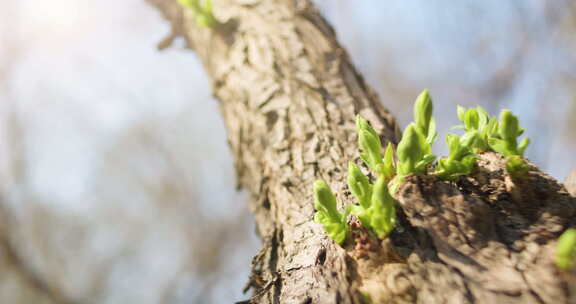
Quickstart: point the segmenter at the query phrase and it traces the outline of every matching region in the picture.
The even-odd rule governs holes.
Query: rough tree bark
[[[386,142],[398,143],[399,135],[398,125],[352,65],[347,54],[337,42],[334,31],[308,0],[214,0],[214,14],[225,23],[211,29],[197,27],[188,12],[181,9],[175,0],[147,0],[160,9],[172,25],[172,35],[162,44],[164,48],[175,36],[182,36],[197,53],[212,80],[213,92],[219,100],[235,162],[239,186],[251,192],[250,205],[256,219],[258,232],[263,241],[263,247],[252,263],[252,274],[247,287],[254,291],[249,303],[511,303],[559,303],[576,302],[575,273],[556,270],[552,259],[557,237],[566,228],[575,224],[576,203],[563,186],[534,167],[525,178],[516,181],[506,174],[501,156],[490,153],[482,155],[478,172],[455,183],[442,182],[430,176],[410,178],[397,193],[401,227],[385,240],[377,240],[354,224],[353,238],[343,248],[334,244],[313,220],[312,184],[315,179],[325,179],[338,195],[340,207],[354,202],[345,185],[346,163],[350,160],[358,161],[354,117],[359,113],[370,121]]]

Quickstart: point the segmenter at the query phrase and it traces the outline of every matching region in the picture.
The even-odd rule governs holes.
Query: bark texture
[[[574,273],[557,271],[553,263],[555,240],[566,227],[574,225],[575,201],[561,185],[535,168],[524,178],[515,181],[505,171],[501,157],[491,153],[484,154],[477,173],[455,183],[442,182],[430,176],[410,178],[401,188],[397,196],[401,226],[387,240],[378,240],[368,234],[352,219],[353,236],[343,248],[334,244],[313,220],[312,184],[315,179],[325,179],[338,195],[340,207],[354,202],[345,185],[346,162],[358,160],[354,118],[357,113],[367,118],[381,135],[384,144],[399,141],[399,129],[395,121],[354,68],[347,54],[337,42],[334,32],[308,0],[214,0],[214,14],[223,24],[211,29],[196,27],[190,11],[180,8],[176,0],[147,0],[159,9],[172,25],[172,35],[160,45],[165,48],[175,36],[183,36],[189,47],[196,51],[212,81],[214,94],[219,99],[227,130],[229,144],[234,154],[239,186],[251,192],[251,205],[264,246],[252,262],[253,271],[247,287],[254,291],[249,303],[562,303],[575,302]]]

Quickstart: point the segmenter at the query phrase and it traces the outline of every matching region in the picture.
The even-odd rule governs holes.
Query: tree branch
[[[358,160],[354,116],[359,113],[370,121],[386,143],[397,143],[399,132],[397,124],[354,68],[349,57],[336,40],[335,33],[308,0],[215,0],[214,14],[223,24],[211,29],[196,27],[189,11],[184,11],[173,0],[150,0],[172,23],[173,36],[180,34],[197,53],[211,79],[214,93],[219,100],[235,162],[239,185],[251,193],[251,205],[264,246],[252,263],[253,271],[248,287],[254,290],[250,303],[365,303],[369,297],[373,303],[391,302],[454,303],[500,303],[514,301],[529,303],[563,303],[574,297],[574,273],[558,273],[552,262],[555,239],[564,228],[574,224],[574,199],[556,182],[534,168],[526,181],[513,181],[504,171],[502,161],[492,154],[484,156],[477,174],[463,180],[457,185],[426,178],[411,179],[402,186],[398,197],[401,207],[399,215],[402,228],[381,242],[355,226],[352,239],[342,248],[333,243],[313,220],[312,184],[315,179],[325,179],[338,195],[340,206],[354,203],[345,185],[346,161]]]

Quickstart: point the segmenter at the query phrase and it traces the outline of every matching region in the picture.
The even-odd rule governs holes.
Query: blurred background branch
[[[236,193],[233,167],[216,101],[211,96],[209,84],[193,52],[185,50],[177,38],[173,47],[157,53],[155,46],[170,30],[157,11],[141,0],[111,1],[54,0],[49,2],[0,0],[0,199],[2,215],[0,238],[0,302],[16,303],[228,303],[246,298],[240,291],[248,278],[249,262],[259,246],[243,193]],[[370,1],[320,0],[316,2],[330,20],[361,71],[403,125],[410,120],[412,100],[423,87],[432,89],[441,133],[456,123],[455,104],[469,106],[480,104],[494,112],[504,106],[518,113],[535,143],[528,151],[528,157],[562,181],[576,165],[576,118],[576,52],[576,5],[571,1],[462,1],[443,5],[426,1]]]

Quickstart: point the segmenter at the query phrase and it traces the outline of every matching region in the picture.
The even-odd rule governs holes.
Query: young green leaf
[[[421,144],[422,141],[418,133],[415,129],[415,126],[412,122],[405,130],[403,134],[402,138],[397,148],[398,166],[398,175],[405,176],[410,174],[415,173],[416,163],[420,161],[423,157],[423,154]]]
[[[482,130],[486,128],[490,119],[490,118],[489,114],[481,107],[479,106],[475,108],[478,114],[478,130]]]
[[[574,265],[574,261],[576,258],[576,229],[572,228],[568,229],[559,237],[556,249],[556,257],[555,262],[558,268],[566,271],[572,269]]]
[[[414,121],[417,129],[421,131],[423,135],[428,136],[428,130],[432,117],[433,110],[433,106],[431,98],[427,89],[426,89],[418,96],[414,105]]]
[[[348,179],[347,179],[349,187],[352,193],[358,201],[363,208],[368,208],[370,205],[370,201],[372,193],[372,186],[367,178],[361,171],[355,163],[349,161]]]
[[[509,146],[507,142],[504,140],[497,138],[489,138],[489,144],[492,149],[494,151],[504,155],[512,155],[512,152],[510,152]]]
[[[394,176],[396,172],[396,170],[394,162],[394,151],[391,143],[389,142],[385,150],[383,162],[382,172],[382,176],[388,180],[391,180]]]
[[[464,147],[468,149],[470,152],[476,145],[477,147],[477,142],[481,140],[480,136],[478,132],[479,131],[469,131],[464,134],[460,139],[460,144]]]
[[[397,155],[398,159],[397,174],[401,176],[405,176],[410,174],[423,172],[429,165],[433,163],[435,159],[435,155],[431,154],[430,147],[421,133],[417,131],[414,123],[411,123],[405,130],[401,140],[397,148]]]
[[[512,114],[510,110],[502,110],[500,117],[499,133],[500,137],[506,141],[514,142],[515,144],[516,139],[519,135],[519,125],[518,120],[516,116]],[[514,145],[514,150],[516,148]]]
[[[464,124],[467,130],[478,130],[479,124],[479,118],[478,111],[475,109],[471,109],[467,111],[464,117]]]
[[[470,146],[478,140],[478,135],[477,131],[466,132],[464,136],[460,137],[454,134],[449,134],[446,136],[446,140],[450,153],[448,157],[440,159],[438,162],[435,173],[441,178],[447,180],[455,180],[460,176],[470,174],[474,168],[477,158],[471,151]]]
[[[468,153],[467,148],[467,147],[461,144],[460,137],[454,134],[447,134],[446,138],[446,142],[450,152],[449,156],[449,160],[460,160],[463,156],[464,153]]]
[[[212,0],[177,0],[182,6],[190,9],[194,14],[194,18],[196,22],[199,26],[206,27],[212,27],[219,23],[214,16],[212,10]]]
[[[483,135],[487,136],[485,137],[487,138],[491,138],[496,136],[498,129],[498,122],[496,118],[492,117],[490,117],[488,123],[483,131]]]
[[[483,108],[479,106],[475,108],[466,109],[460,106],[457,106],[457,114],[459,119],[463,124],[462,126],[458,126],[458,128],[462,128],[466,131],[464,137],[473,135],[470,133],[477,133],[477,137],[474,142],[471,142],[470,145],[467,145],[470,150],[475,153],[480,153],[489,150],[488,140],[497,132],[497,121],[495,118],[491,118],[487,112]]]
[[[396,167],[394,161],[394,152],[392,144],[388,143],[384,153],[384,159],[381,155],[381,144],[379,136],[366,120],[359,116],[356,117],[356,125],[359,136],[358,143],[361,150],[361,157],[370,170],[378,175],[376,186],[371,185],[367,176],[363,174],[359,167],[355,163],[349,162],[348,179],[348,184],[351,191],[360,204],[348,206],[347,210],[357,216],[363,227],[382,237],[388,234],[395,224],[395,213],[394,204],[390,204],[388,200],[392,200],[388,192],[383,195],[383,187],[387,191],[386,184],[393,178],[396,173]],[[378,194],[374,193],[378,190]]]
[[[365,130],[361,130],[359,133],[359,144],[363,152],[364,156],[367,160],[367,164],[372,170],[376,171],[378,167],[382,162],[380,152],[381,154],[381,149],[379,137],[375,136],[371,133]]]
[[[423,147],[425,154],[431,154],[431,147],[437,135],[435,121],[432,116],[433,112],[433,105],[432,100],[427,89],[426,89],[418,96],[414,106],[414,122],[416,131],[423,135],[428,146],[429,147]]]
[[[336,199],[328,185],[323,180],[317,180],[314,184],[314,192],[315,208],[317,211],[314,218],[315,222],[323,225],[324,229],[330,238],[340,245],[345,241],[347,234],[347,230],[346,214],[340,214],[337,210],[336,203]]]
[[[366,211],[368,215],[371,229],[378,237],[383,238],[387,236],[394,228],[396,224],[396,217],[395,202],[388,191],[387,180],[383,177],[379,177],[377,180],[373,190],[370,208]]]
[[[523,139],[519,146],[517,143],[517,139],[525,130],[519,126],[518,118],[508,110],[502,110],[500,117],[500,122],[498,126],[498,138],[495,137],[490,140],[490,145],[495,151],[507,156],[514,155],[522,155],[529,143],[529,139]]]
[[[361,158],[366,164],[370,169],[379,174],[382,169],[381,143],[379,135],[376,132],[359,114],[356,119],[356,123],[358,134],[358,143],[362,151]]]

